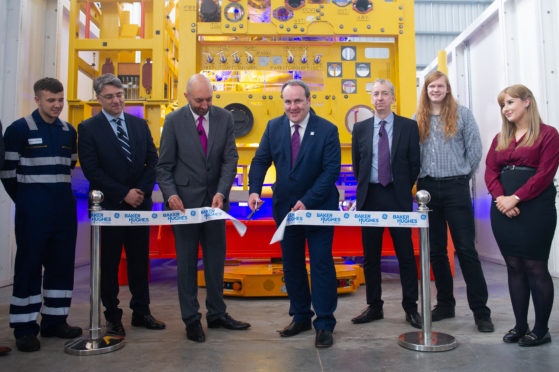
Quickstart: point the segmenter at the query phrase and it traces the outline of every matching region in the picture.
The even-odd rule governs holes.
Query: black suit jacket
[[[412,198],[411,191],[419,173],[420,167],[419,135],[417,123],[413,120],[399,116],[394,114],[391,154],[391,169],[394,186],[398,201],[397,210],[406,211],[412,211]],[[372,164],[373,117],[355,124],[352,133],[352,159],[354,175],[357,181],[357,190],[356,194],[357,210],[362,210],[366,199]]]
[[[151,210],[151,195],[155,182],[155,166],[157,162],[157,152],[146,120],[124,113],[132,157],[131,164],[127,159],[110,124],[103,113],[100,113],[83,122],[78,127],[78,154],[81,167],[85,176],[90,183],[90,190],[101,190],[104,195],[103,209],[121,209],[125,210],[134,208],[123,201],[131,187],[141,189],[145,194],[144,202],[136,209],[141,210]]]

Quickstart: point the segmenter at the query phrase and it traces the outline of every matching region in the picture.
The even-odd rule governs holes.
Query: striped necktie
[[[131,153],[130,149],[129,140],[127,135],[123,128],[122,120],[119,118],[113,118],[112,121],[116,124],[117,128],[117,135],[119,142],[119,143],[125,154],[127,159],[131,164],[132,161]]]

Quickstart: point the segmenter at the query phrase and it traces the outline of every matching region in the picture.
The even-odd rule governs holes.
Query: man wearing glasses
[[[104,74],[94,80],[93,87],[102,109],[98,114],[80,124],[78,128],[79,143],[78,152],[81,167],[85,176],[90,183],[90,190],[101,190],[105,196],[101,207],[106,210],[143,211],[152,209],[151,195],[155,182],[155,166],[157,162],[157,152],[146,120],[124,113],[124,90],[121,81],[113,74]],[[107,333],[124,337],[125,331],[121,321],[122,311],[118,306],[118,271],[123,245],[126,255],[129,287],[132,297],[130,304],[132,311],[132,326],[144,327],[150,329],[163,329],[166,325],[152,316],[149,307],[148,269],[149,265],[149,226],[106,226],[101,228],[101,300],[106,309],[104,313],[107,321]]]

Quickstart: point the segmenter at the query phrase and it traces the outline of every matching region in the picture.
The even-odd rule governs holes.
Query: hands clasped
[[[511,218],[518,216],[521,213],[517,205],[520,201],[512,195],[510,196],[501,196],[497,197],[495,201],[497,209],[508,217]]]

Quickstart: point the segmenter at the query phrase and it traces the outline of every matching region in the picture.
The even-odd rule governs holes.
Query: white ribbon
[[[96,226],[138,226],[196,224],[217,220],[230,220],[233,224],[240,236],[244,236],[247,229],[245,225],[227,213],[217,208],[204,207],[200,208],[187,209],[183,212],[175,210],[169,211],[117,211],[113,210],[91,211],[91,225]]]
[[[387,211],[379,212],[347,211],[311,210],[301,210],[288,213],[274,234],[270,243],[273,244],[283,239],[286,226],[299,225],[328,226],[355,226],[378,227],[418,227],[423,228],[428,227],[427,214],[418,212],[391,212]]]

